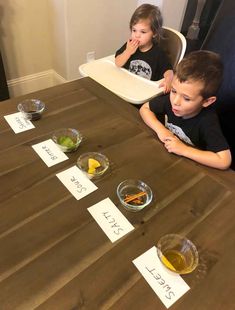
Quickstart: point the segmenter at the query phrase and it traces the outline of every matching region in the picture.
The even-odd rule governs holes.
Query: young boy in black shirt
[[[221,82],[223,67],[219,55],[212,52],[200,50],[189,54],[178,64],[172,83],[170,95],[158,97],[143,105],[140,110],[141,116],[146,124],[154,130],[168,151],[191,159],[199,163],[212,167],[220,169],[227,169],[231,163],[231,154],[227,143],[222,133],[217,116],[211,105],[216,99],[215,95]],[[165,126],[157,119],[160,114],[166,115],[166,122]]]

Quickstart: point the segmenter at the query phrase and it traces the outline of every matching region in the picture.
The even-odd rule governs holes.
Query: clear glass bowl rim
[[[153,198],[153,194],[152,190],[144,181],[137,179],[127,179],[123,181],[117,186],[117,195],[120,201],[123,205],[126,208],[130,210],[135,210],[137,211],[142,209],[148,205],[149,204],[150,204]],[[145,204],[144,204],[140,206],[134,206],[130,204],[124,202],[124,201],[120,195],[120,188],[126,184],[124,183],[133,183],[133,185],[138,184],[139,182],[140,186],[142,186],[147,189],[149,193],[148,198]],[[138,185],[135,186],[138,187]]]
[[[74,128],[62,128],[54,131],[52,135],[52,139],[60,148],[65,150],[69,148],[58,143],[57,144],[57,140],[60,136],[65,135],[66,135],[66,131],[67,132],[69,136],[69,133],[71,133],[76,136],[76,145],[75,143],[74,147],[77,147],[81,142],[83,138],[83,137],[80,131]]]
[[[39,99],[26,99],[18,103],[18,107],[17,105],[19,111],[27,114],[31,114],[31,113],[25,110],[25,106],[29,104],[32,104],[38,109],[32,113],[42,113],[45,108],[45,103]],[[40,108],[39,110],[38,108],[39,106]]]
[[[197,248],[193,242],[185,236],[179,234],[175,234],[171,233],[173,234],[168,234],[164,235],[158,240],[157,245],[157,253],[160,260],[162,261],[161,257],[163,256],[161,245],[164,240],[171,239],[176,239],[176,237],[179,241],[183,241],[189,245],[192,252],[193,252],[194,256],[194,260],[189,272],[191,272],[197,267],[199,260],[199,256]],[[166,265],[166,269],[167,268],[173,272],[174,272],[178,274],[184,274],[188,273],[187,270],[187,268],[185,272],[178,272],[171,269],[169,269]]]
[[[80,155],[77,160],[77,164],[80,169],[84,171],[84,169],[82,167],[80,162],[86,157],[89,158],[93,158],[98,157],[102,158],[102,159],[106,164],[106,165],[103,170],[96,174],[94,174],[94,176],[98,176],[103,174],[109,167],[110,163],[109,164],[109,159],[103,154],[98,152],[94,152],[90,151],[92,152],[87,152]],[[85,171],[86,173],[88,172],[86,171]]]

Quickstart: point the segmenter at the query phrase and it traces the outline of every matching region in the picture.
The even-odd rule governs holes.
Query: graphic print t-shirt
[[[161,48],[156,44],[154,44],[151,49],[145,52],[142,52],[138,49],[128,60],[123,67],[129,71],[133,73],[148,79],[151,80],[156,81],[163,78],[164,72],[172,68],[167,57]],[[115,57],[122,53],[126,48],[126,43],[116,52]]]
[[[149,104],[150,109],[156,116],[161,115],[167,115],[167,120],[165,126],[183,141],[187,143],[200,149],[214,152],[218,152],[229,149],[228,143],[223,135],[216,112],[214,111],[213,107],[203,108],[199,114],[191,118],[185,119],[184,118],[175,116],[172,110],[169,95],[158,97],[150,101]]]

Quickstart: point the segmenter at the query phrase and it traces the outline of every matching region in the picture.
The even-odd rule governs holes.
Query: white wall
[[[180,29],[187,0],[155,0],[150,1],[126,0],[53,0],[0,0],[0,46],[11,96],[15,96],[39,89],[52,86],[56,83],[79,78],[78,66],[85,62],[87,53],[91,51],[95,51],[95,57],[100,58],[114,53],[129,36],[129,20],[137,6],[144,2],[148,2],[159,6],[162,11],[165,25],[176,29]]]
[[[69,56],[68,63],[68,79],[73,79],[79,77],[78,66],[86,62],[87,52],[94,51],[96,59],[112,54],[120,47],[129,36],[129,20],[131,15],[135,9],[137,4],[136,0],[117,0],[119,1],[101,0],[97,1],[91,0],[69,0],[67,3],[67,18],[68,40],[68,52]]]
[[[67,70],[68,58],[67,54],[68,54],[67,50],[68,46],[67,21],[67,5],[66,0],[48,0],[49,22],[51,34],[52,58],[52,64],[51,68],[52,68],[60,75],[65,78],[68,76]]]
[[[147,3],[151,4],[156,5],[161,9],[162,7],[162,2],[165,0],[138,0],[138,6],[142,4]]]
[[[47,0],[0,0],[0,45],[5,67],[6,75],[7,79],[14,79],[23,76],[50,69],[51,67],[52,55],[51,44],[51,35],[50,28],[48,23],[49,19],[48,12]]]
[[[137,0],[120,0],[116,1],[104,0],[85,0],[0,0],[0,45],[10,92],[12,96],[23,94],[25,92],[36,90],[35,87],[39,89],[51,86],[55,82],[75,79],[79,77],[78,66],[85,62],[87,52],[95,50],[96,58],[102,57],[115,52],[127,38],[129,34],[129,19],[137,5]]]
[[[182,24],[188,0],[138,0],[138,5],[140,5],[144,3],[149,3],[155,5],[157,5],[160,9],[162,13],[163,19],[163,26],[167,26],[180,31],[181,29]]]
[[[162,13],[164,22],[164,26],[167,26],[180,31],[182,26],[183,19],[185,14],[185,12],[187,5],[188,0],[175,0],[177,1],[169,0],[164,0],[163,2],[162,9]]]

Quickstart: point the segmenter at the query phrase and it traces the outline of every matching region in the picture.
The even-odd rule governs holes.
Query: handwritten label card
[[[133,262],[137,268],[151,287],[158,296],[165,306],[168,308],[190,289],[190,288],[184,280],[179,275],[172,272],[163,266],[157,254],[157,248],[154,246],[133,261]]]
[[[32,147],[35,151],[38,154],[48,167],[50,167],[63,161],[68,159],[68,158],[58,147],[51,139],[49,139],[34,145]]]
[[[107,198],[97,203],[88,209],[88,210],[93,217],[101,228],[111,241],[112,242],[114,242],[122,237],[134,229],[134,228],[130,223],[113,203],[109,198]]]
[[[74,197],[78,200],[86,196],[97,189],[97,186],[87,178],[87,176],[76,166],[74,166],[64,171],[57,174],[56,175],[64,185],[71,193]]]
[[[17,112],[9,115],[4,116],[4,117],[8,123],[15,133],[19,133],[22,132],[35,128],[35,127],[32,123],[32,122],[26,119],[21,112]]]

